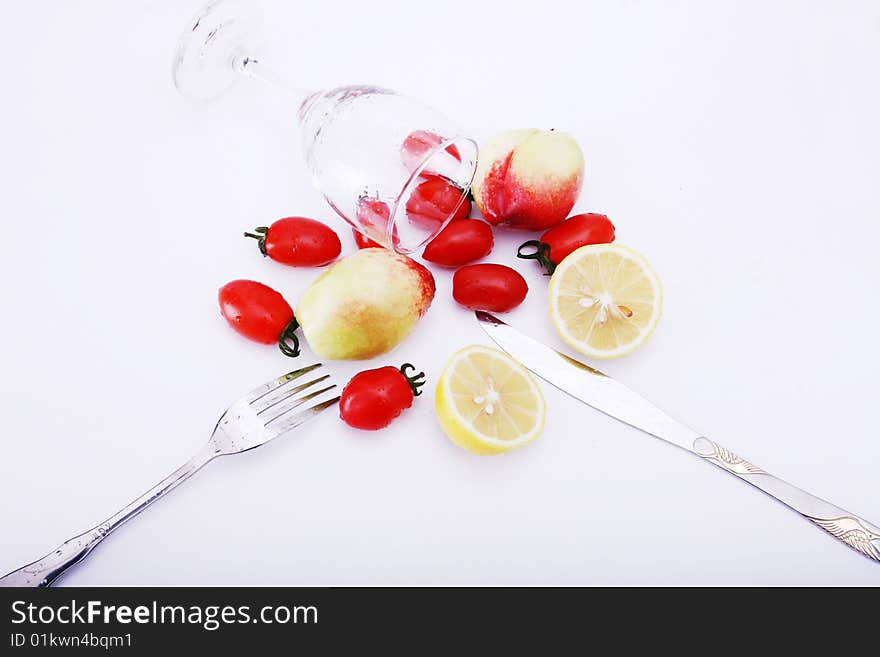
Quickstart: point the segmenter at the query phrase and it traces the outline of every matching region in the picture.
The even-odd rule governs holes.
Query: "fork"
[[[87,557],[95,547],[117,528],[172,490],[217,457],[241,453],[260,446],[303,423],[339,401],[339,396],[316,403],[296,413],[292,411],[336,387],[329,379],[331,374],[325,374],[294,386],[288,384],[322,367],[322,363],[316,363],[283,375],[260,386],[236,401],[221,415],[208,442],[191,459],[152,488],[97,526],[66,541],[47,555],[0,578],[0,587],[48,587],[69,569]],[[330,385],[302,393],[325,381]]]

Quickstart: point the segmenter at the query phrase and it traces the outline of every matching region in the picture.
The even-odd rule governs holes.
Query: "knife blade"
[[[699,433],[676,420],[647,400],[618,381],[591,367],[553,349],[523,334],[489,313],[475,310],[475,315],[484,331],[506,352],[530,370],[559,389],[592,407],[610,416],[645,432],[689,451],[693,450],[694,442],[701,437]]]
[[[586,404],[614,418],[694,454],[762,491],[793,510],[837,540],[875,562],[880,562],[880,527],[795,486],[765,471],[731,451],[673,418],[634,391],[600,371],[555,350],[523,334],[487,312],[476,310],[475,314],[480,325],[498,346],[530,370],[559,389]]]

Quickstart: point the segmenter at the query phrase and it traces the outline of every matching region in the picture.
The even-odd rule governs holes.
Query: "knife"
[[[679,422],[645,399],[616,380],[525,335],[487,312],[476,311],[476,317],[483,329],[502,349],[530,370],[556,387],[584,403],[620,421],[696,455],[768,494],[844,544],[876,562],[880,562],[880,527],[792,485],[762,469],[696,431]]]

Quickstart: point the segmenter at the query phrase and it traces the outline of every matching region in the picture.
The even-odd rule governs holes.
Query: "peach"
[[[498,134],[482,146],[472,188],[474,199],[485,219],[493,224],[505,224],[515,228],[531,230],[545,230],[563,221],[569,214],[581,190],[584,168],[583,154],[576,141],[568,133],[523,128]]]
[[[334,263],[304,291],[295,310],[295,315],[312,350],[320,357],[330,359],[366,359],[387,352],[398,344],[411,332],[418,320],[428,310],[435,292],[435,281],[430,271],[412,259],[384,248],[364,248]]]

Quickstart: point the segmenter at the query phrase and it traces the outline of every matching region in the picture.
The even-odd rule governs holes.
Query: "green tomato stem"
[[[267,235],[269,228],[267,227],[256,227],[253,232],[244,232],[244,236],[258,240],[258,247],[263,256],[267,256],[266,246],[265,244]]]
[[[399,368],[401,373],[407,381],[413,392],[414,396],[418,396],[423,392],[419,389],[425,382],[425,375],[423,371],[412,375],[406,374],[408,369],[416,370],[415,366],[409,363],[405,363]]]
[[[538,261],[541,266],[545,269],[547,275],[552,275],[557,265],[550,259],[550,245],[538,240],[530,240],[520,245],[517,251],[517,257],[523,259],[529,259]],[[523,248],[534,248],[535,250],[530,253],[524,253]]]
[[[297,357],[300,353],[298,336],[294,332],[299,328],[299,324],[294,316],[281,332],[278,343],[280,349],[287,357]],[[292,347],[288,342],[292,342]]]

